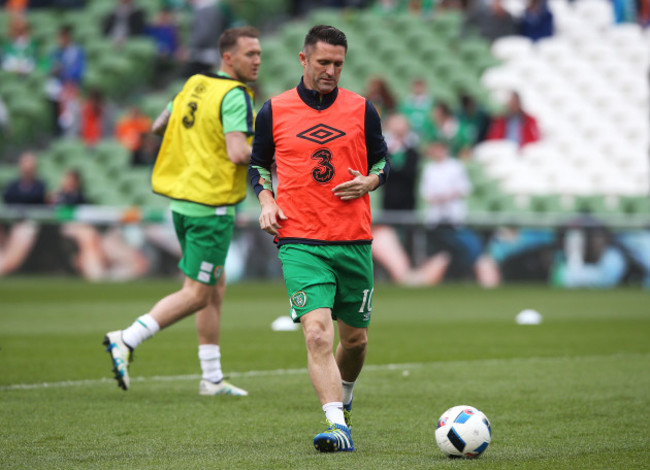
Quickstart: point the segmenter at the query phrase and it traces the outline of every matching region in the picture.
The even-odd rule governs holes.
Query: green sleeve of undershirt
[[[231,132],[242,132],[251,135],[254,133],[253,126],[253,109],[252,102],[247,92],[241,88],[234,88],[227,93],[223,99],[222,104],[221,112],[224,134]]]
[[[386,164],[386,160],[384,157],[372,166],[368,173],[369,174],[375,174],[379,175],[383,170]]]
[[[253,165],[253,169],[254,167],[259,173],[260,177],[264,180],[263,187],[263,188],[272,192],[273,192],[273,185],[271,172],[269,170],[259,166]]]

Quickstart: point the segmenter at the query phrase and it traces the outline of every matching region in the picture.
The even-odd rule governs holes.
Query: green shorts
[[[319,308],[331,308],[333,319],[340,319],[345,323],[353,327],[364,328],[370,324],[374,286],[373,281],[373,268],[370,245],[318,245],[286,244],[279,247],[279,257],[281,261],[285,282],[291,305],[291,315],[295,323],[299,323],[302,315]]]
[[[228,215],[217,215],[206,217],[193,217],[180,214],[172,211],[174,225],[178,239],[181,245],[182,257],[178,265],[181,271],[188,277],[205,284],[214,285],[222,275],[229,246],[232,238],[234,226],[234,216]]]

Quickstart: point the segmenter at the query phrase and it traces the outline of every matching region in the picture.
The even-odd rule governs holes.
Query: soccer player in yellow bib
[[[219,340],[221,306],[225,291],[225,276],[223,269],[234,226],[234,205],[243,200],[246,194],[246,177],[254,129],[253,92],[247,84],[256,80],[261,61],[261,50],[258,31],[250,26],[226,30],[218,40],[222,63],[217,74],[198,74],[189,78],[180,92],[154,122],[153,131],[164,137],[152,175],[153,191],[170,198],[174,224],[183,254],[178,266],[185,276],[182,288],[158,301],[149,312],[141,316],[128,328],[107,333],[104,343],[110,355],[117,384],[126,391],[130,387],[129,364],[133,350],[160,330],[195,312],[199,346],[198,354],[202,372],[199,390],[200,395],[247,395],[246,391],[225,381],[221,368]]]

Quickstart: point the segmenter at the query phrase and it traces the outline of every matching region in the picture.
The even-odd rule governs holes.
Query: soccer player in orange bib
[[[327,429],[314,437],[314,447],[321,452],[352,451],[354,447],[350,431],[350,416],[353,388],[364,364],[374,288],[371,249],[371,212],[368,192],[383,184],[389,173],[386,144],[382,135],[379,115],[371,103],[359,95],[337,86],[347,52],[347,40],[344,33],[331,26],[317,25],[307,33],[299,59],[305,72],[298,86],[266,101],[258,115],[248,176],[261,204],[260,227],[276,237],[293,320],[302,324],[307,349],[309,374],[328,422]],[[275,194],[271,178],[271,168],[274,161],[277,169],[277,188]],[[337,324],[340,341],[333,355],[335,333],[333,319]]]

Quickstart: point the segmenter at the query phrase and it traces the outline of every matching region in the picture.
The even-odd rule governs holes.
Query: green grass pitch
[[[355,390],[353,425],[356,453],[319,454],[310,445],[314,435],[324,429],[323,415],[306,373],[306,355],[301,332],[271,332],[270,323],[278,316],[288,314],[288,301],[281,283],[240,283],[228,287],[222,323],[222,363],[232,382],[250,391],[249,397],[204,397],[198,395],[199,368],[193,318],[187,318],[140,346],[131,367],[132,389],[123,393],[111,378],[109,360],[101,344],[105,331],[125,327],[161,297],[179,288],[178,281],[145,281],[126,284],[90,284],[74,280],[12,278],[0,280],[0,468],[51,469],[91,468],[248,469],[426,469],[430,468],[507,469],[623,469],[650,468],[650,292],[633,289],[602,291],[559,291],[540,286],[509,286],[487,291],[468,285],[446,285],[433,289],[404,289],[382,284],[376,286],[367,364]],[[443,410],[458,404],[474,405],[490,417],[494,438],[486,453],[476,460],[449,460],[435,445],[434,427]],[[524,308],[538,309],[545,319],[538,326],[516,326],[514,316]]]

